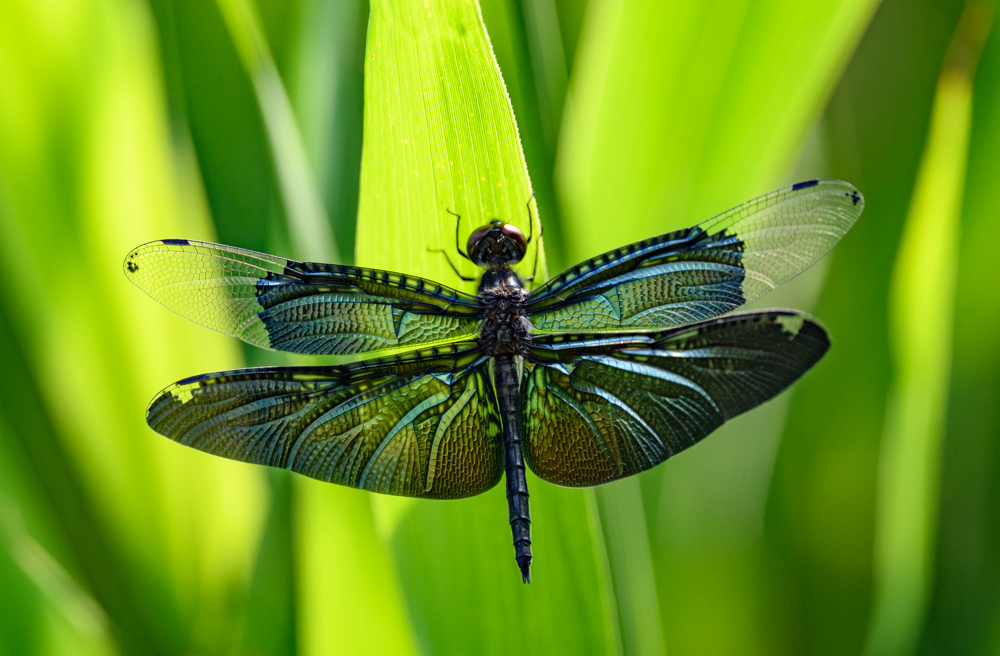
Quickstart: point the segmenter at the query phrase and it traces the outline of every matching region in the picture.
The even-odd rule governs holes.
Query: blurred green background
[[[0,654],[1000,654],[1000,32],[986,0],[0,0]],[[789,181],[834,176],[855,183],[867,197],[866,213],[841,244],[818,266],[764,300],[813,312],[830,329],[834,348],[809,376],[767,405],[722,428],[704,443],[644,475],[595,490],[564,490],[531,478],[536,558],[531,586],[522,586],[512,559],[502,488],[466,501],[396,501],[199,454],[151,433],[142,420],[151,396],[172,380],[236,366],[293,362],[182,321],[141,294],[121,275],[121,259],[132,247],[156,237],[202,238],[293,257],[391,267],[459,284],[432,247],[449,239],[452,218],[442,213],[396,207],[422,193],[416,184],[378,206],[375,191],[414,160],[414,176],[437,163],[420,161],[421,146],[377,139],[396,125],[380,103],[424,112],[428,133],[489,155],[514,190],[462,209],[464,228],[521,209],[531,188],[544,229],[549,274],[618,245],[693,223]],[[500,128],[496,134],[458,112],[443,120],[418,92],[434,73],[459,75],[465,92],[450,109],[480,109]],[[531,182],[516,159],[518,134]]]

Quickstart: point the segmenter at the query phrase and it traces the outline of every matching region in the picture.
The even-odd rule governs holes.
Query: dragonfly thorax
[[[483,275],[478,296],[484,310],[484,315],[480,330],[479,343],[490,357],[502,354],[525,355],[528,351],[531,341],[530,324],[525,311],[525,304],[528,294],[515,272],[505,265],[491,266]]]

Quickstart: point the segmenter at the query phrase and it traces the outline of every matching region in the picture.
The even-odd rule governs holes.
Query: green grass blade
[[[591,2],[577,51],[558,161],[558,183],[571,262],[638,239],[692,224],[784,182],[805,135],[818,116],[876,6],[872,0],[808,3],[773,0],[735,3]],[[763,629],[767,601],[749,585],[733,586],[732,580],[750,581],[761,574],[760,554],[747,545],[758,545],[769,479],[783,422],[784,400],[726,428],[692,452],[640,478],[646,511],[644,521],[607,534],[626,648],[662,631],[668,647],[684,653],[766,651],[770,639]],[[623,590],[644,590],[646,580],[656,580],[657,588],[648,592],[648,605],[658,604],[662,615],[629,633]],[[632,565],[616,567],[614,553],[627,553],[634,541],[645,539],[651,544],[652,562],[643,572]],[[610,491],[597,491],[602,507],[614,505]],[[705,617],[717,618],[715,631],[704,632]]]
[[[217,0],[241,58],[252,80],[270,143],[293,247],[301,258],[311,261],[330,261],[337,253],[333,235],[320,194],[317,188],[286,90],[274,62],[254,5],[248,0]]]
[[[167,98],[178,167],[190,182],[202,187],[220,242],[267,252],[277,219],[283,220],[280,201],[281,194],[272,166],[268,139],[250,77],[237,52],[217,4],[213,2],[177,3],[164,0],[150,0],[166,84]],[[159,237],[183,237],[188,235],[170,234]]]
[[[0,274],[4,281],[4,311],[20,339],[13,343],[37,384],[43,418],[51,426],[58,452],[81,485],[76,493],[95,509],[77,519],[83,525],[64,537],[74,553],[111,578],[103,588],[90,588],[113,622],[130,615],[138,617],[136,633],[146,639],[134,651],[166,652],[215,650],[225,631],[198,632],[194,627],[234,627],[229,600],[242,591],[259,534],[264,491],[262,475],[229,463],[206,461],[154,435],[142,419],[148,399],[168,381],[206,369],[238,365],[240,357],[233,343],[190,326],[149,301],[123,278],[121,256],[138,243],[167,235],[211,237],[196,191],[176,178],[148,16],[135,8],[80,5],[57,26],[44,18],[33,3],[5,3],[0,20],[3,68],[0,95],[18,100],[0,108],[0,177],[4,186],[4,217],[0,224]],[[32,432],[19,432],[18,438],[31,439]]]
[[[295,577],[294,628],[298,653],[308,654],[351,653],[413,653],[415,642],[389,554],[376,535],[367,494],[293,477],[290,509],[293,516],[291,540]],[[343,249],[354,240],[361,137],[360,93],[363,64],[364,2],[301,2],[294,13],[294,32],[285,44],[290,96],[302,132],[305,155],[316,174],[317,185],[329,208]],[[301,238],[290,240],[291,256],[322,261],[353,260],[353,253],[335,253],[313,244],[310,252],[300,252]],[[324,364],[321,359],[310,359],[310,364]]]
[[[677,3],[650,0],[634,4],[598,0],[590,4],[572,79],[572,108],[564,125],[559,157],[559,190],[572,231],[567,234],[572,255],[581,256],[695,222],[767,190],[779,182],[852,51],[877,3],[873,0],[801,3],[793,1]],[[612,240],[595,241],[612,220],[620,222]]]
[[[996,485],[1000,472],[997,445],[1000,423],[1000,339],[1000,286],[995,285],[996,245],[1000,240],[1000,187],[995,183],[1000,177],[1000,87],[1000,16],[995,13],[990,37],[975,76],[972,126],[956,284],[951,386],[942,467],[940,523],[937,533],[939,544],[931,607],[921,641],[921,651],[955,654],[1000,653],[1000,636],[995,632],[1000,612],[995,573],[1000,562],[1000,512],[1000,488]]]
[[[770,603],[783,612],[763,618],[768,634],[780,638],[771,653],[861,653],[869,627],[877,463],[892,367],[889,348],[888,293],[893,265],[921,158],[942,58],[954,30],[962,6],[935,1],[884,0],[826,110],[825,136],[831,175],[853,181],[868,198],[864,216],[832,253],[825,287],[814,311],[830,331],[833,343],[829,355],[794,388],[769,495],[765,526]]]
[[[556,0],[557,9],[561,35],[567,63],[570,71],[572,71],[586,13],[590,4],[589,0]]]
[[[295,546],[293,538],[293,502],[292,497],[293,481],[291,472],[269,469],[267,473],[270,486],[270,505],[246,595],[240,600],[242,605],[240,634],[231,640],[236,652],[242,656],[261,656],[296,652],[297,637],[295,582]]]
[[[296,550],[299,652],[307,656],[337,653],[410,654],[418,651],[405,604],[389,550],[380,540],[375,527],[368,493],[304,479],[296,486]]]
[[[560,124],[566,88],[566,62],[560,65],[551,46],[562,42],[557,18],[547,5],[549,0],[539,3],[523,3],[519,0],[484,0],[480,3],[485,24],[515,113],[529,170],[533,172],[532,184],[540,214],[547,234],[546,259],[561,266],[565,258],[561,255],[561,226],[553,176],[558,128]],[[528,21],[527,12],[543,13],[543,20]],[[544,64],[536,59],[536,55],[547,59]],[[545,45],[532,48],[532,43]]]
[[[294,25],[295,35],[289,48],[286,80],[309,160],[332,223],[342,260],[353,263],[356,227],[363,126],[364,53],[369,3],[362,0],[331,1],[325,0],[301,0]]]
[[[10,653],[31,653],[47,641],[47,635],[78,631],[77,642],[84,648],[111,642],[111,634],[122,649],[138,651],[151,642],[164,645],[164,654],[176,638],[166,612],[155,622],[150,607],[156,596],[127,580],[115,562],[124,555],[105,537],[97,511],[84,496],[84,486],[44,408],[41,391],[21,348],[24,343],[8,317],[9,299],[0,297],[0,364],[5,374],[0,382],[0,542],[4,621],[0,622],[0,646],[6,645]]]
[[[587,492],[556,487],[531,476],[528,482],[531,498],[533,550],[532,583],[523,585],[513,555],[502,485],[470,500],[441,502],[405,502],[380,496],[374,499],[380,533],[391,545],[421,651],[425,653],[526,654],[604,654],[617,652],[617,626],[598,541],[599,524],[592,523]]]
[[[624,654],[656,655],[666,653],[665,639],[659,625],[661,610],[654,576],[649,576],[653,571],[653,561],[643,508],[642,494],[638,480],[633,478],[614,482],[598,490],[596,496],[611,571],[614,577],[614,588]]]
[[[542,136],[546,147],[554,152],[560,128],[568,81],[568,72],[564,47],[561,36],[558,13],[555,0],[539,0],[534,2],[522,3],[523,16],[539,104],[539,111],[542,121]]]
[[[477,4],[440,0],[427,5],[410,1],[398,3],[373,2],[366,60],[365,124],[357,248],[357,262],[367,266],[386,266],[423,275],[472,292],[475,285],[461,282],[441,254],[430,253],[427,249],[447,249],[464,276],[476,274],[475,267],[455,254],[455,221],[449,210],[461,215],[458,225],[461,236],[495,218],[517,225],[529,234],[529,203],[534,233],[538,234],[537,211],[509,102],[480,17]],[[534,260],[530,252],[521,268],[529,272]]]
[[[108,617],[96,601],[32,534],[23,515],[27,507],[25,496],[13,491],[15,480],[24,476],[14,468],[25,463],[16,458],[8,459],[12,454],[4,447],[14,441],[0,415],[0,454],[5,457],[3,470],[0,474],[0,586],[3,590],[3,616],[0,620],[0,652],[14,654],[48,653],[74,655],[112,655],[120,652],[109,631]],[[136,636],[128,635],[134,649]]]
[[[895,367],[880,458],[875,553],[875,583],[873,616],[867,654],[901,655],[913,652],[921,630],[932,585],[939,497],[942,447],[951,364],[955,286],[962,197],[964,189],[972,108],[972,85],[975,66],[992,22],[991,8],[979,3],[968,3],[953,40],[938,84],[925,152],[894,268],[890,296],[891,338]]]
[[[466,276],[479,272],[455,254],[455,220],[446,210],[459,212],[461,241],[477,226],[496,216],[529,232],[527,205],[531,192],[513,116],[475,1],[373,2],[366,62],[366,112],[357,254],[359,264],[412,272],[474,291],[474,285],[461,283],[440,254],[427,253],[426,248],[446,248]],[[502,486],[470,500],[439,502],[373,497],[379,531],[392,549],[421,651],[429,653],[608,653],[615,643],[602,571],[585,493],[552,487],[532,477],[530,481],[535,555],[532,584],[522,585],[514,560]],[[532,207],[533,231],[538,236],[537,214]],[[531,253],[522,271],[531,272]]]

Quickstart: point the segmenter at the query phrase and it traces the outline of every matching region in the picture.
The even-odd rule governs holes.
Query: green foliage
[[[964,0],[685,2],[598,0],[251,0],[67,0],[58,6],[10,0],[0,4],[0,551],[0,653],[114,654],[549,653],[701,654],[994,653],[1000,648],[1000,451],[1000,298],[995,280],[1000,138],[1000,45],[994,29],[976,70],[976,42],[989,32],[991,4],[974,0],[960,29]],[[166,237],[206,238],[283,255],[396,269],[473,291],[433,249],[445,249],[465,277],[477,271],[455,252],[456,211],[461,245],[471,230],[495,217],[546,236],[538,275],[622,244],[690,224],[788,181],[822,175],[850,180],[867,195],[867,213],[825,262],[765,300],[811,311],[830,328],[834,346],[824,361],[788,393],[657,469],[597,490],[565,490],[530,477],[536,558],[531,586],[519,583],[500,487],[468,501],[436,502],[385,498],[215,459],[162,440],[142,424],[144,406],[157,390],[183,376],[243,365],[305,361],[245,348],[171,315],[131,288],[120,271],[121,256],[142,241]]]
[[[937,540],[933,530],[938,518],[941,460],[950,369],[959,229],[971,124],[972,76],[991,23],[990,10],[977,2],[967,6],[947,52],[935,97],[929,134],[891,281],[889,311],[895,373],[889,394],[885,431],[880,453],[876,525],[875,591],[872,628],[866,651],[872,654],[905,654],[913,652],[930,594],[930,573]]]
[[[438,250],[446,249],[460,273],[471,278],[477,268],[455,252],[456,224],[462,236],[495,218],[520,226],[526,235],[538,231],[537,213],[512,111],[476,5],[458,0],[419,1],[373,2],[366,55],[365,144],[362,165],[357,258],[364,265],[416,273],[474,293],[476,285],[462,282]],[[521,268],[533,266],[533,257],[526,259]]]
[[[786,3],[780,2],[726,3],[666,3],[653,1],[635,4],[594,2],[574,73],[573,110],[564,122],[558,170],[567,226],[567,250],[572,261],[648,236],[690,225],[784,182],[805,132],[816,119],[876,3],[867,2]],[[748,587],[746,596],[730,594],[733,577],[753,577],[760,568],[753,554],[746,554],[745,541],[756,539],[782,420],[781,408],[771,408],[725,428],[703,447],[643,476],[598,489],[601,508],[634,505],[641,484],[646,516],[616,511],[613,517],[603,517],[615,584],[619,597],[642,595],[629,605],[661,611],[629,632],[623,620],[624,645],[637,654],[662,652],[645,636],[662,632],[683,653],[704,649],[725,653],[769,652],[768,638],[759,630],[767,612],[758,588]],[[801,177],[816,177],[828,173],[809,161]],[[719,573],[692,575],[699,563],[712,562]],[[641,558],[634,545],[650,543],[652,559]],[[702,623],[714,616],[718,627],[706,636]],[[637,613],[619,605],[622,617]]]
[[[511,108],[476,5],[455,0],[421,1],[373,2],[366,59],[366,137],[362,171],[357,257],[360,264],[410,272],[475,291],[474,284],[461,282],[441,254],[424,249],[444,249],[466,277],[474,274],[474,267],[455,252],[455,220],[446,210],[458,212],[461,236],[496,217],[538,234],[539,226],[528,227],[527,204],[533,198]],[[503,653],[604,652],[613,639],[604,580],[585,497],[580,492],[557,489],[533,479],[529,482],[535,530],[533,584],[526,590],[517,575],[506,517],[506,502],[501,485],[481,497],[447,504],[426,504],[391,498],[373,498],[383,537],[391,546],[416,636],[424,652]],[[450,613],[453,608],[464,608],[467,620],[457,624]],[[557,622],[574,630],[555,634],[550,627]],[[521,270],[530,273],[534,257],[528,257]]]
[[[940,518],[936,532],[937,550],[929,575],[935,581],[928,620],[924,630],[926,650],[939,649],[958,653],[995,652],[1000,648],[1000,638],[994,629],[1000,612],[994,577],[1000,558],[996,518],[1000,502],[1000,490],[995,482],[1000,472],[995,449],[1000,427],[1000,407],[994,402],[1000,392],[1000,341],[996,337],[1000,324],[1000,289],[990,281],[997,264],[993,245],[1000,236],[1000,224],[996,220],[1000,206],[1000,188],[994,183],[1000,175],[1000,164],[995,155],[1000,144],[1000,44],[995,26],[975,74],[972,119],[967,176],[962,207],[956,282],[951,376],[941,466]]]

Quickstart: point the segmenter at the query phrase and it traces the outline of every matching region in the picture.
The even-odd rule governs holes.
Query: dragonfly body
[[[826,331],[811,317],[795,310],[736,311],[812,265],[845,234],[861,213],[864,200],[850,184],[832,180],[811,180],[771,192],[694,226],[622,247],[581,263],[528,292],[515,270],[530,243],[516,227],[495,221],[472,232],[463,255],[484,269],[475,297],[415,276],[371,269],[296,261],[217,244],[174,239],[151,242],[133,250],[125,259],[125,275],[155,299],[189,319],[261,347],[318,355],[360,354],[418,346],[405,353],[334,366],[256,368],[197,375],[167,387],[150,402],[146,420],[154,430],[182,444],[222,457],[288,469],[317,479],[380,493],[451,500],[483,493],[505,476],[509,519],[521,578],[527,583],[532,559],[526,468],[550,483],[573,487],[597,485],[645,471],[700,441],[723,423],[773,397],[812,367],[830,346]]]
[[[529,294],[511,267],[523,258],[527,243],[518,228],[498,222],[491,223],[488,231],[478,230],[471,235],[467,249],[471,260],[487,267],[481,279],[478,295],[484,309],[478,342],[485,353],[494,359],[493,376],[502,425],[504,446],[504,466],[509,519],[515,548],[515,557],[525,582],[530,581],[531,550],[529,496],[519,426],[519,390],[517,357],[530,356],[531,328],[524,306]]]

